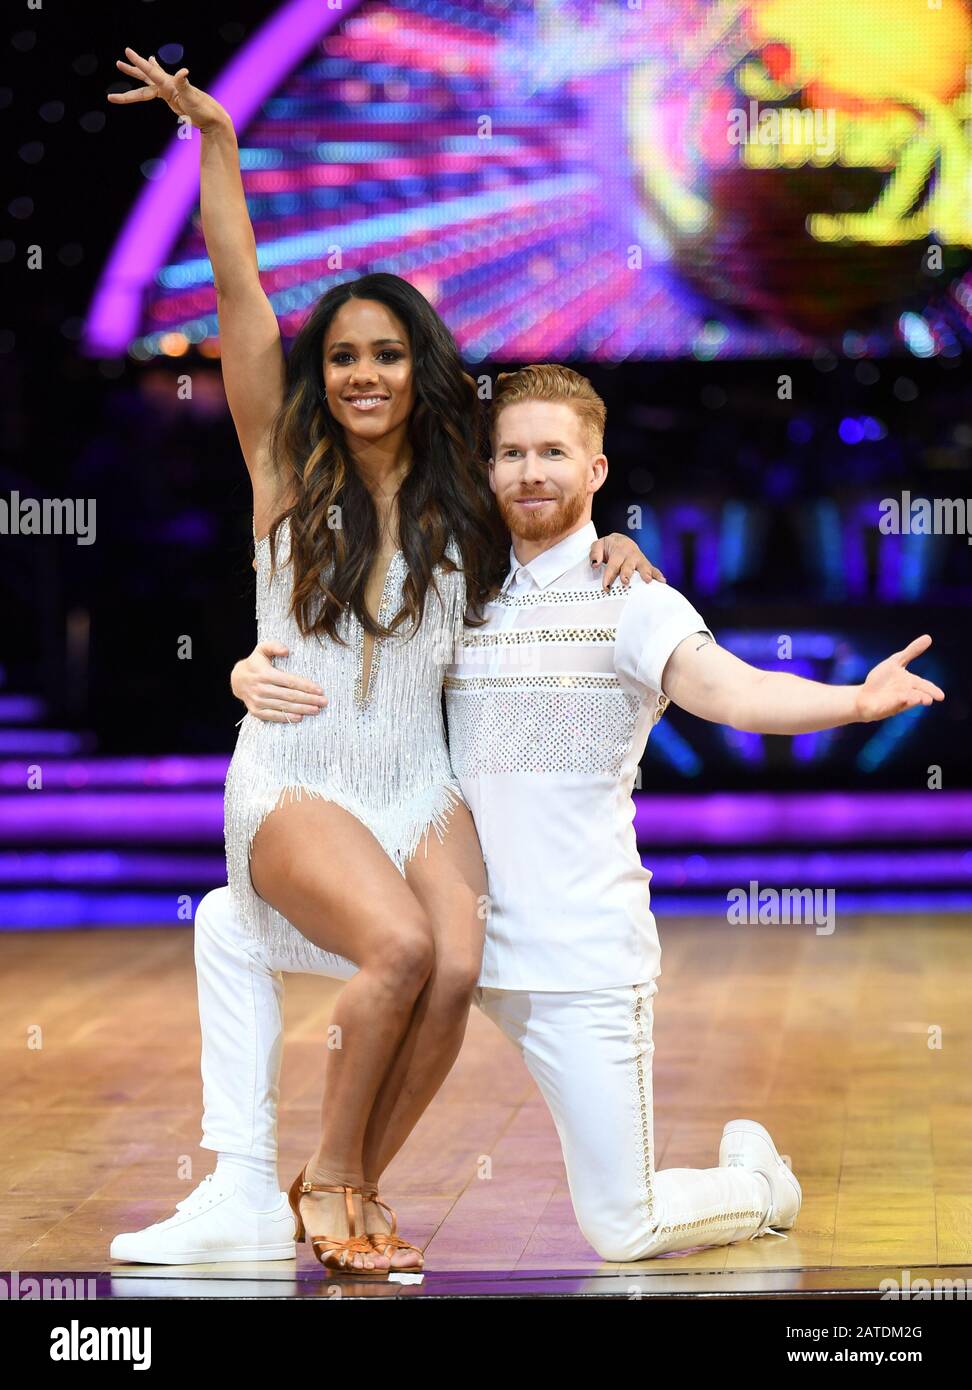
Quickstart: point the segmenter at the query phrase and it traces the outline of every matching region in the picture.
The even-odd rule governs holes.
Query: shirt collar
[[[582,559],[589,551],[591,546],[598,538],[597,530],[593,522],[589,521],[585,526],[543,551],[522,567],[511,543],[510,552],[510,570],[502,586],[502,592],[506,592],[512,583],[514,577],[521,568],[525,569],[538,588],[545,588],[559,578]]]

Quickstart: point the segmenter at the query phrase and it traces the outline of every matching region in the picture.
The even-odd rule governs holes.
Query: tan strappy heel
[[[390,1258],[395,1251],[403,1249],[412,1250],[420,1256],[420,1264],[411,1266],[391,1267],[388,1272],[418,1272],[424,1268],[424,1252],[417,1247],[397,1235],[397,1216],[393,1209],[385,1203],[375,1194],[362,1195],[362,1203],[372,1201],[383,1209],[391,1222],[391,1230],[387,1232],[368,1232],[368,1238],[376,1253]]]
[[[296,1220],[295,1241],[304,1242],[306,1237],[305,1227],[299,1208],[300,1195],[314,1191],[343,1192],[345,1197],[349,1236],[345,1238],[312,1235],[310,1239],[316,1259],[328,1270],[360,1277],[369,1276],[387,1277],[389,1270],[354,1266],[353,1261],[354,1254],[369,1255],[376,1253],[367,1234],[357,1235],[353,1196],[362,1189],[347,1185],[318,1184],[306,1181],[306,1164],[292,1184],[289,1193],[289,1201]]]

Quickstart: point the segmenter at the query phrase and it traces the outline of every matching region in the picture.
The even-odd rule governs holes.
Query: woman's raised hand
[[[182,68],[174,75],[166,72],[152,55],[147,60],[126,46],[125,51],[129,61],[116,60],[116,66],[127,75],[142,82],[143,86],[121,93],[108,93],[108,100],[117,104],[129,104],[161,98],[176,115],[188,117],[192,124],[202,130],[224,119],[229,119],[227,111],[213,97],[188,82],[188,68]]]

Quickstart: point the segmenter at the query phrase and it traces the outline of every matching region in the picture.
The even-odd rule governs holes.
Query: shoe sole
[[[728,1121],[723,1132],[723,1140],[729,1135],[744,1133],[757,1137],[768,1145],[774,1158],[777,1175],[784,1176],[789,1183],[797,1199],[797,1210],[790,1221],[771,1223],[775,1229],[790,1229],[794,1225],[802,1205],[802,1188],[796,1176],[780,1156],[768,1131],[758,1122],[748,1120]]]
[[[175,1265],[246,1261],[296,1260],[296,1244],[292,1243],[272,1246],[242,1247],[218,1250],[189,1250],[164,1255],[157,1253],[134,1253],[116,1254],[112,1244],[108,1257],[131,1263],[141,1263],[161,1265]]]

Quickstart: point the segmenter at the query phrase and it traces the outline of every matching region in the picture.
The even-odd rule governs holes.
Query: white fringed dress
[[[289,611],[292,589],[289,522],[286,518],[277,530],[277,566],[271,574],[269,537],[256,543],[258,641],[279,640],[290,652],[274,664],[318,683],[329,701],[319,712],[292,724],[269,722],[245,715],[225,781],[224,833],[228,883],[245,931],[274,950],[284,950],[310,966],[329,956],[255,892],[249,872],[252,840],[266,816],[286,799],[305,795],[330,800],[354,815],[370,829],[400,872],[433,827],[440,839],[452,809],[464,799],[450,763],[442,711],[443,676],[462,637],[466,592],[463,573],[436,566],[418,632],[410,638],[414,624],[408,618],[391,637],[374,639],[367,695],[362,699],[364,630],[354,613],[346,609],[338,627],[348,646],[327,638],[305,637]],[[407,566],[401,549],[392,556],[382,594],[378,619],[386,625],[400,609]],[[459,549],[451,538],[446,553],[460,564]],[[306,845],[307,853],[327,853],[327,846]]]

